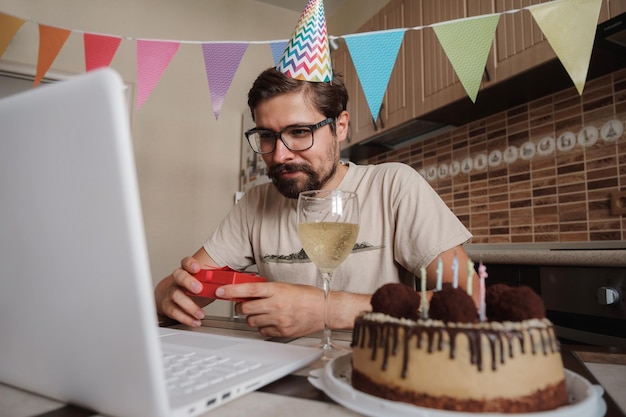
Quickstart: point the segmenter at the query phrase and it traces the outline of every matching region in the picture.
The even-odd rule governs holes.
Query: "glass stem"
[[[332,349],[332,340],[330,324],[330,304],[329,300],[330,294],[330,282],[332,277],[332,273],[322,272],[323,281],[324,303],[324,324],[323,347],[324,350],[328,350]]]

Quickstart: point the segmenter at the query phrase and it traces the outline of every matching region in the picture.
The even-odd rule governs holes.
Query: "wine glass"
[[[359,229],[359,208],[357,195],[353,192],[337,190],[314,190],[300,193],[298,199],[297,212],[298,232],[304,251],[321,272],[323,280],[324,304],[324,333],[321,346],[323,350],[322,359],[328,360],[343,353],[342,349],[332,343],[331,330],[329,324],[329,304],[330,282],[335,269],[342,263],[352,250],[356,241]]]

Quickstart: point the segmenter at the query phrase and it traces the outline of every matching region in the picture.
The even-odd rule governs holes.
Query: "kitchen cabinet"
[[[491,57],[487,67],[490,71],[493,82],[497,83],[541,64],[557,58],[553,50],[529,12],[524,11],[517,13],[501,15],[499,24],[496,31],[495,40],[495,53]],[[626,0],[603,0],[597,23],[603,22],[626,11]],[[502,2],[495,2],[495,12],[501,13],[505,11],[545,2],[545,0],[539,0],[523,1],[521,5],[519,0],[507,0]]]
[[[366,138],[373,136],[379,129],[375,119],[372,115],[362,88],[360,83],[357,79],[356,85],[350,87],[354,90],[351,95],[355,105],[352,112],[352,131],[351,144],[356,144]],[[380,23],[381,17],[379,12],[363,26],[358,32],[371,32],[381,30]],[[350,57],[346,45],[346,50],[350,64],[354,67]],[[357,75],[355,68],[354,75]]]
[[[366,32],[397,28],[425,27],[419,30],[407,30],[389,81],[379,114],[373,118],[359,82],[358,77],[345,43],[333,53],[333,64],[344,74],[350,96],[351,132],[350,140],[342,144],[342,149],[361,143],[375,136],[379,136],[416,118],[442,108],[457,101],[467,99],[467,95],[432,28],[426,26],[451,20],[494,13],[502,13],[488,58],[481,86],[481,90],[492,86],[556,58],[555,54],[529,12],[525,10],[512,13],[505,13],[549,0],[506,0],[494,2],[490,0],[392,0],[357,31]],[[599,23],[626,11],[626,0],[603,0]]]
[[[428,27],[421,30],[423,39],[420,51],[423,70],[421,75],[423,88],[422,105],[422,113],[426,113],[444,105],[462,98],[467,95],[437,38],[433,28]],[[423,0],[418,2],[420,10],[413,10],[412,12],[421,14],[421,25],[426,26],[442,22],[468,17],[472,7],[477,7],[485,13],[492,13],[488,5],[486,11],[481,8],[485,1],[460,1],[456,0],[436,1]]]
[[[347,106],[347,110],[350,116],[348,136],[346,141],[341,143],[341,148],[344,149],[354,144],[355,135],[355,128],[358,104],[360,98],[357,91],[360,89],[358,78],[353,64],[350,57],[344,42],[340,47],[331,53],[331,58],[334,72],[342,76],[346,88],[348,92],[349,98]]]
[[[358,77],[345,43],[338,49],[333,52],[332,58],[334,67],[344,74],[350,98],[349,110],[351,115],[351,138],[342,147],[350,146],[398,125],[414,117],[415,113],[413,108],[415,101],[413,97],[414,90],[412,69],[413,65],[409,61],[408,51],[410,47],[404,40],[402,43],[391,74],[379,113],[373,117],[358,78],[354,84],[350,77]],[[406,16],[407,4],[416,3],[404,0],[392,0],[360,28],[358,32],[370,32],[407,27]]]

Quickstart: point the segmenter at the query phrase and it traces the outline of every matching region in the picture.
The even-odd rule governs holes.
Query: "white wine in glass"
[[[359,229],[359,207],[356,193],[338,190],[314,190],[300,193],[297,210],[298,232],[304,251],[321,272],[323,280],[324,302],[324,334],[322,342],[323,359],[330,359],[344,353],[332,341],[331,330],[329,324],[329,305],[330,283],[334,271],[346,258],[352,250],[356,241]]]

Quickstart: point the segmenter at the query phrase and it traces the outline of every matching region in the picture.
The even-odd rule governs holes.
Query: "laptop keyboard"
[[[167,387],[171,395],[176,396],[190,394],[196,391],[204,389],[238,375],[249,372],[260,367],[260,363],[238,359],[234,360],[230,358],[195,352],[184,353],[171,351],[163,353],[163,361],[165,369]]]

